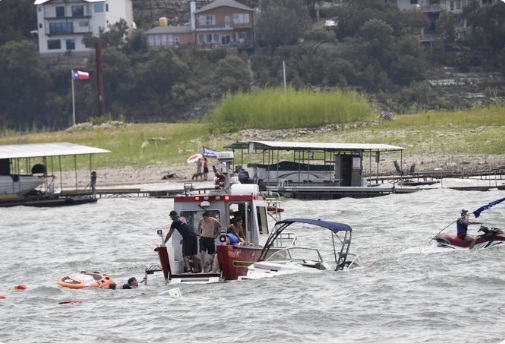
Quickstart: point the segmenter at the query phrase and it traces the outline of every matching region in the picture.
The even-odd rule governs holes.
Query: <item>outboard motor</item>
[[[250,182],[249,173],[245,170],[240,170],[238,173],[238,178],[240,183],[245,184],[249,183]]]

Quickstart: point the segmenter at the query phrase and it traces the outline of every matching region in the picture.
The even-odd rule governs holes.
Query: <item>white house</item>
[[[110,26],[118,22],[122,19],[126,21],[129,28],[134,28],[132,0],[36,0],[34,4],[37,6],[37,25],[39,49],[40,54],[54,54],[88,52],[95,48],[83,45],[82,38],[88,35],[99,37],[100,30],[107,31]]]

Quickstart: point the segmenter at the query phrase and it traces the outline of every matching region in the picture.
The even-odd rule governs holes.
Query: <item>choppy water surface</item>
[[[114,342],[386,342],[395,343],[418,342],[466,342],[497,343],[505,340],[505,331],[502,320],[505,308],[505,247],[476,251],[433,252],[429,242],[431,237],[456,219],[461,208],[473,209],[504,196],[502,191],[468,192],[440,189],[401,195],[392,195],[375,198],[320,201],[286,200],[284,217],[308,217],[340,221],[350,224],[354,230],[352,251],[357,252],[369,268],[343,272],[328,272],[307,276],[295,275],[263,280],[222,283],[202,286],[180,285],[182,297],[170,297],[158,295],[175,286],[165,286],[160,273],[150,276],[148,286],[135,290],[71,290],[57,286],[56,279],[69,273],[89,270],[109,273],[120,286],[131,276],[143,278],[145,268],[159,263],[153,248],[160,242],[155,229],[169,225],[168,213],[174,202],[169,199],[101,199],[95,204],[64,208],[42,209],[21,207],[0,209],[2,240],[0,255],[0,295],[5,297],[0,303],[0,343],[37,342],[81,343]],[[329,232],[304,230],[299,233],[299,245],[308,246],[315,244],[330,254]],[[505,205],[500,204],[483,213],[481,217],[488,225],[504,228]],[[82,300],[79,304],[59,305],[64,300]],[[19,283],[28,286],[25,291],[13,290]],[[446,231],[455,231],[453,224]]]

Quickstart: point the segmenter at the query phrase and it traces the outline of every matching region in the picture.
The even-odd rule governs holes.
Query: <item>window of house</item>
[[[104,4],[102,3],[98,3],[100,4],[94,4],[94,12],[96,13],[100,13],[104,12]]]
[[[73,39],[67,39],[66,42],[66,50],[75,50],[75,40]]]
[[[455,7],[454,5],[454,1],[450,1],[450,11],[454,11]]]
[[[73,5],[72,7],[71,5],[72,15],[73,17],[80,16],[84,16],[84,9],[83,5]]]
[[[109,10],[109,6],[110,5],[106,4],[106,12],[110,11]]]
[[[461,8],[461,2],[462,1],[458,0],[456,2],[456,9],[460,10]]]
[[[152,35],[148,35],[148,44],[149,46],[153,46],[154,44],[154,36]]]
[[[71,22],[64,22],[62,23],[50,23],[50,28],[49,26],[50,32],[50,34],[72,33],[73,33],[73,23]]]
[[[89,26],[89,22],[87,21],[79,21],[79,27],[87,27]]]
[[[161,35],[161,45],[163,46],[167,46],[167,35]]]
[[[161,40],[160,35],[155,35],[155,38],[154,45],[159,46],[160,46],[161,42]]]
[[[65,7],[63,6],[57,6],[55,9],[56,13],[56,17],[60,18],[65,17]]]
[[[207,43],[211,43],[212,41],[212,34],[207,34],[206,37],[206,41]]]
[[[233,15],[233,20],[234,24],[248,24],[249,22],[249,14],[247,13],[239,13]]]
[[[216,23],[215,16],[213,15],[206,15],[208,16],[203,15],[201,16],[199,16],[199,24],[202,25],[215,25]]]
[[[175,39],[175,45],[178,47],[180,44],[180,40],[178,36],[176,36]]]
[[[214,42],[220,42],[220,35],[217,33],[215,33],[214,36]]]
[[[229,27],[231,26],[230,23],[230,18],[229,16],[225,16],[225,27]]]
[[[61,49],[61,41],[59,40],[48,40],[47,43],[48,50],[57,50]]]
[[[418,4],[418,0],[410,0],[410,4]]]
[[[172,35],[168,35],[167,38],[167,45],[169,46],[173,46],[174,44],[174,36]]]
[[[205,35],[203,34],[199,34],[198,37],[198,42],[202,44],[205,43]]]

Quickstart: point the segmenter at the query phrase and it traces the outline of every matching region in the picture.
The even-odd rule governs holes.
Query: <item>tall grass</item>
[[[365,98],[354,92],[340,90],[328,92],[314,92],[308,89],[298,90],[291,88],[285,90],[281,89],[267,88],[255,93],[240,92],[233,94],[226,94],[220,106],[216,108],[209,119],[212,131],[219,132],[227,132],[250,128],[269,129],[285,129],[322,126],[335,123],[346,123],[369,120],[375,115],[373,106]]]

